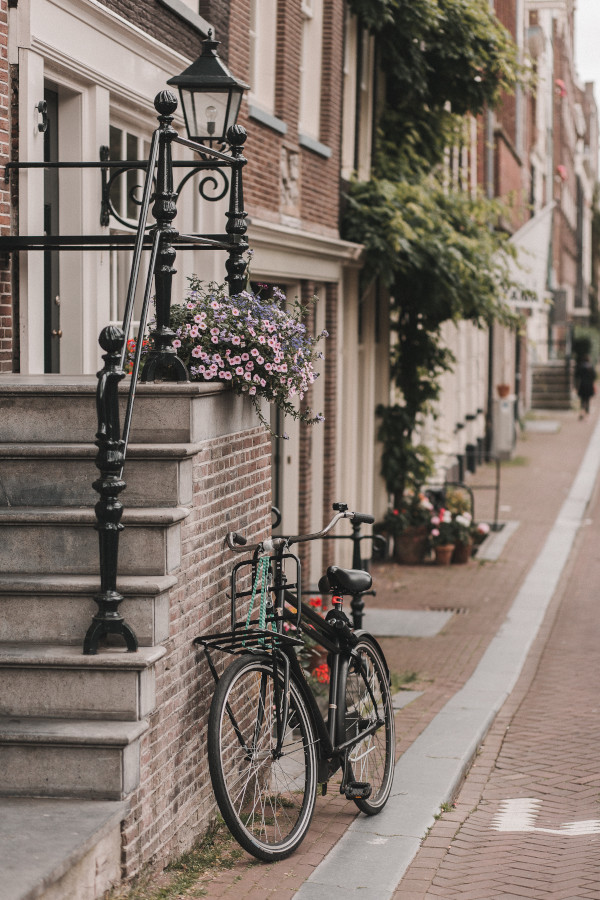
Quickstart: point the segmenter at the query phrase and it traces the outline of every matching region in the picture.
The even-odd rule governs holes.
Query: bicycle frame
[[[308,621],[312,627],[309,633],[316,643],[328,650],[328,662],[330,674],[328,713],[326,721],[322,715],[313,693],[306,681],[306,677],[294,651],[285,652],[290,660],[290,670],[294,671],[312,715],[313,721],[319,733],[319,759],[328,761],[337,760],[338,765],[342,764],[344,756],[355,746],[384,725],[384,721],[377,712],[377,720],[348,741],[338,743],[336,716],[338,689],[342,665],[347,665],[353,653],[352,645],[334,626],[324,619],[308,605],[302,601],[301,606],[301,620]],[[366,687],[377,711],[377,703],[367,680],[361,671]]]

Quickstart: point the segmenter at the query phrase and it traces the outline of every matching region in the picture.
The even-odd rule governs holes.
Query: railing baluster
[[[118,384],[125,377],[120,362],[121,350],[126,337],[119,326],[108,326],[101,332],[99,343],[105,353],[103,357],[105,364],[98,377],[97,400],[98,430],[96,436],[97,453],[96,464],[100,471],[100,478],[93,483],[93,487],[101,496],[95,507],[99,537],[101,586],[99,594],[94,598],[99,607],[85,636],[83,647],[83,654],[92,655],[97,652],[99,640],[109,634],[118,634],[124,637],[128,651],[135,651],[138,645],[137,638],[118,611],[118,607],[123,598],[116,588],[119,536],[123,526],[120,521],[124,509],[118,498],[126,483],[120,477],[123,461],[123,442],[120,437],[118,394]]]

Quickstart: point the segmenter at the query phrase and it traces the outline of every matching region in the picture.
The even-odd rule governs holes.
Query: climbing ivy
[[[513,317],[503,300],[511,283],[508,262],[513,253],[507,234],[496,228],[502,212],[498,203],[445,184],[442,162],[446,150],[463,137],[465,115],[476,115],[499,102],[503,92],[511,90],[522,75],[513,41],[484,0],[348,0],[360,23],[375,36],[380,70],[385,73],[371,180],[350,184],[343,224],[344,237],[365,245],[363,291],[377,279],[388,287],[392,301],[392,327],[397,337],[391,353],[391,375],[403,398],[400,404],[378,410],[381,420],[379,435],[384,445],[382,474],[398,505],[405,486],[426,475],[422,454],[415,452],[413,437],[421,419],[439,397],[441,375],[452,368],[454,359],[442,339],[443,322],[467,319],[482,327],[496,320],[510,325]]]

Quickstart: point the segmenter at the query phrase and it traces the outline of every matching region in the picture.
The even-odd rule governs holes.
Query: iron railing
[[[242,152],[247,133],[239,126],[230,127],[227,137],[231,151],[230,155],[180,137],[172,126],[177,100],[171,92],[163,91],[154,99],[160,125],[153,134],[146,171],[122,327],[111,325],[102,330],[99,340],[105,364],[99,373],[96,399],[98,426],[95,443],[98,449],[95,463],[101,474],[93,484],[100,497],[95,507],[100,555],[100,591],[95,597],[98,608],[84,639],[83,654],[95,654],[101,640],[109,635],[120,635],[131,652],[138,647],[137,636],[118,610],[123,597],[117,589],[118,555],[123,509],[119,496],[126,486],[123,474],[130,434],[134,403],[153,283],[156,300],[156,322],[140,381],[166,380],[188,381],[188,372],[172,345],[174,334],[169,324],[176,243],[201,249],[222,249],[228,252],[226,280],[233,295],[245,287],[246,215],[243,209],[242,169],[246,162]],[[203,160],[214,160],[217,168],[231,168],[229,205],[225,235],[179,235],[173,225],[177,212],[177,192],[174,188],[172,143],[184,145],[200,155]],[[119,409],[119,384],[125,377],[127,346],[126,338],[131,327],[142,252],[149,240],[151,253],[143,299],[123,427],[121,432]],[[146,234],[151,198],[154,223]]]

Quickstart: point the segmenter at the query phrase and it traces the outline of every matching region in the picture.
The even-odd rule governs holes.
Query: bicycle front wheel
[[[367,735],[350,749],[349,756],[355,782],[368,782],[372,789],[370,798],[354,800],[360,810],[369,815],[374,815],[380,812],[386,804],[392,787],[395,749],[395,737],[394,716],[389,682],[386,666],[378,646],[368,635],[363,635],[348,662],[347,669],[343,667],[339,686],[337,720],[337,742],[342,743],[359,736],[361,732],[380,719],[383,723],[375,732]]]
[[[283,677],[278,675],[279,685],[275,685],[271,658],[267,656],[244,656],[230,664],[218,683],[211,706],[208,725],[208,749],[210,773],[218,806],[229,829],[244,849],[265,862],[283,859],[297,848],[308,830],[314,810],[317,782],[317,760],[314,733],[308,710],[296,684],[291,679],[289,703],[284,722]],[[281,733],[280,750],[276,748]]]

